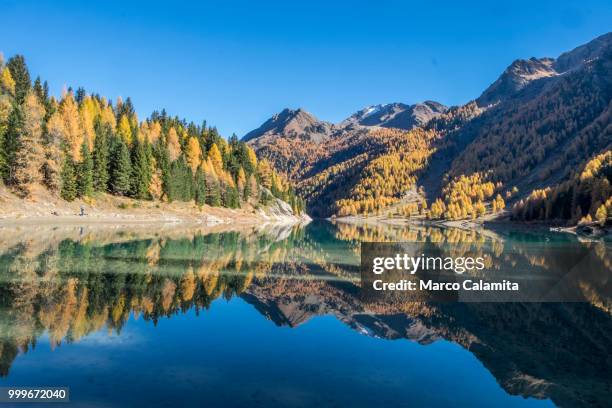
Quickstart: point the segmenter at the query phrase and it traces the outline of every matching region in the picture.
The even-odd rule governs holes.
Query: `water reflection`
[[[407,339],[426,345],[442,339],[459,344],[477,357],[508,394],[551,400],[561,406],[605,406],[612,395],[612,304],[609,296],[612,260],[609,242],[583,242],[566,235],[542,233],[471,231],[425,227],[399,227],[314,223],[305,227],[289,228],[276,227],[225,232],[102,228],[3,228],[0,236],[0,375],[10,379],[12,365],[21,353],[27,353],[44,334],[52,346],[76,342],[89,334],[105,329],[119,336],[131,315],[157,324],[160,319],[191,311],[204,314],[216,299],[240,297],[278,326],[296,327],[316,316],[331,315],[359,333],[390,340]],[[480,253],[487,257],[490,268],[498,267],[497,262],[514,265],[528,264],[534,271],[545,270],[553,260],[547,256],[546,247],[558,245],[587,246],[596,254],[595,276],[579,282],[589,302],[577,304],[436,304],[421,302],[391,302],[363,303],[359,296],[359,245],[361,241],[414,241],[444,244],[453,243],[454,255]]]

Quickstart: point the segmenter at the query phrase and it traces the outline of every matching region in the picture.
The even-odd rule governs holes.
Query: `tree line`
[[[38,78],[32,83],[25,59],[20,55],[15,55],[5,63],[0,57],[0,179],[22,197],[30,197],[37,186],[41,186],[69,201],[81,198],[88,200],[102,192],[141,200],[193,201],[200,206],[205,205],[238,208],[245,203],[265,205],[274,197],[287,201],[297,214],[303,210],[303,202],[295,193],[291,185],[264,160],[257,160],[254,151],[234,135],[227,140],[219,135],[218,131],[204,122],[200,125],[168,115],[165,110],[153,112],[145,121],[139,121],[131,100],[118,98],[115,103],[97,94],[88,93],[82,88],[65,90],[59,100],[49,94],[49,85]]]

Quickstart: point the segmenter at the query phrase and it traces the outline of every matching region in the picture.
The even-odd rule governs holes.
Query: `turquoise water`
[[[0,243],[0,386],[70,386],[71,406],[173,407],[177,406],[352,407],[390,406],[431,407],[605,406],[612,395],[612,318],[608,300],[610,253],[608,243],[582,243],[569,236],[544,233],[478,233],[455,230],[359,227],[314,223],[301,228],[216,233],[166,230],[108,230],[97,228],[4,229]],[[567,304],[363,304],[358,295],[359,240],[431,240],[437,242],[463,242],[472,249],[520,258],[521,248],[536,243],[592,246],[602,263],[602,282],[588,287],[590,302]],[[534,268],[542,266],[542,260],[533,260]]]

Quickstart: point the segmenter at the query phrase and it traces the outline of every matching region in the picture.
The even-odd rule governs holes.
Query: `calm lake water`
[[[258,231],[210,232],[164,228],[56,227],[0,227],[0,386],[70,386],[70,407],[176,407],[181,406],[240,407],[438,407],[609,406],[612,396],[612,255],[610,242],[582,242],[567,233],[497,231],[471,232],[456,229],[352,226],[317,222],[299,228],[263,228]],[[591,276],[576,280],[587,301],[580,303],[364,303],[359,296],[360,241],[414,241],[447,244],[491,257],[493,269],[497,258],[518,271],[545,272],[554,261],[547,252],[550,248],[586,248],[593,254]]]

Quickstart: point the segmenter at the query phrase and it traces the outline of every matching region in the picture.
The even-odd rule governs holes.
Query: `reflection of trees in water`
[[[152,322],[192,309],[205,310],[219,297],[240,296],[278,324],[295,326],[317,315],[330,314],[360,332],[388,339],[407,338],[425,344],[443,338],[460,344],[479,358],[509,393],[551,399],[562,406],[602,406],[610,394],[612,334],[611,316],[588,304],[566,305],[544,304],[457,304],[397,303],[365,304],[361,302],[357,286],[353,285],[358,259],[352,251],[365,236],[323,225],[314,225],[305,229],[294,230],[279,239],[275,236],[239,233],[201,234],[172,239],[160,237],[101,244],[94,239],[57,241],[53,245],[20,244],[6,250],[0,257],[0,375],[6,376],[16,356],[34,346],[41,335],[47,331],[52,345],[76,341],[89,333],[106,328],[119,334],[131,314]],[[443,244],[454,242],[453,250],[463,254],[478,251],[489,254],[493,260],[504,257],[504,262],[526,262],[537,267],[546,268],[546,256],[535,256],[522,249],[530,240],[498,240],[469,231],[447,231],[431,228],[410,232],[417,240]],[[590,286],[592,303],[599,308],[609,303],[598,287]],[[604,266],[610,266],[609,251],[599,243],[590,243]]]

